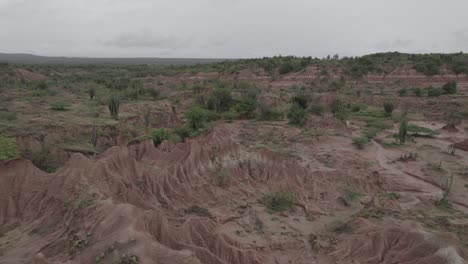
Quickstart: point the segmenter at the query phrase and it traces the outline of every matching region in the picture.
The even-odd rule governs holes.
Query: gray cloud
[[[43,55],[86,56],[106,57],[145,56],[204,57],[258,57],[279,55],[315,56],[319,57],[337,53],[343,56],[352,56],[384,51],[419,52],[447,52],[468,51],[467,29],[460,29],[460,25],[467,25],[468,0],[442,0],[356,0],[352,1],[346,0],[248,0],[93,0],[68,1],[58,0],[0,0],[0,52],[30,52]]]
[[[456,43],[460,45],[468,46],[468,28],[466,28],[456,31],[452,34],[454,38]]]
[[[190,45],[190,41],[187,39],[183,39],[173,36],[153,36],[152,32],[148,30],[144,30],[139,32],[132,32],[124,33],[120,34],[112,40],[104,41],[103,44],[107,46],[113,46],[121,48],[147,48],[170,49],[175,50],[183,48],[188,48]]]
[[[374,45],[374,49],[381,51],[388,51],[403,50],[407,49],[412,45],[413,41],[409,39],[403,39],[397,38],[396,40],[392,41],[386,40],[380,41]]]

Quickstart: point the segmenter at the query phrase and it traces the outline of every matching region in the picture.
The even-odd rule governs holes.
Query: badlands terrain
[[[54,65],[0,64],[0,263],[68,264],[155,263],[258,264],[405,263],[462,264],[468,259],[468,54],[441,54],[419,55],[387,53],[354,58],[329,57],[325,59],[281,57],[220,62],[187,66],[129,65]]]

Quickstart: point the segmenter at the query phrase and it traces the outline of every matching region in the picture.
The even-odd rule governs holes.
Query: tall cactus
[[[112,118],[116,120],[118,120],[118,115],[120,104],[120,99],[115,95],[113,95],[110,99],[108,103],[108,107]]]
[[[91,140],[94,148],[96,148],[98,140],[98,130],[96,125],[93,125],[92,130],[92,135]]]

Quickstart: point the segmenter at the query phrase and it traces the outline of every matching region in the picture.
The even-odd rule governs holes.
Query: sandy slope
[[[14,160],[0,164],[0,263],[137,263],[208,263],[461,263],[468,258],[467,248],[461,244],[454,234],[439,228],[430,228],[422,219],[420,209],[431,207],[433,197],[440,197],[440,188],[429,179],[422,181],[394,165],[389,165],[389,158],[399,154],[382,148],[376,143],[363,152],[356,151],[345,137],[326,135],[314,138],[302,135],[300,130],[280,123],[264,123],[237,122],[219,125],[207,135],[175,145],[166,142],[156,149],[150,141],[130,146],[113,147],[94,160],[79,154],[74,154],[64,168],[53,174],[47,174],[37,169],[27,160]],[[283,189],[292,191],[296,197],[295,209],[291,212],[271,213],[261,203],[263,195],[269,192]],[[343,204],[344,190],[354,188],[363,194],[359,200]],[[212,216],[197,216],[185,210],[194,204],[208,209]],[[457,214],[451,219],[459,221],[458,227],[467,229],[466,215]],[[402,198],[398,200],[384,199],[385,193],[390,191],[401,192]],[[230,175],[227,184],[219,186],[217,179],[220,172]]]

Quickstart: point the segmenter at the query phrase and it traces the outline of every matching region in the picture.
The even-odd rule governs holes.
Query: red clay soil
[[[350,177],[369,194],[375,193],[386,179],[377,180],[378,174],[352,173],[359,166],[346,149],[342,149],[343,160],[337,158],[336,163],[349,167],[349,172],[341,172],[331,169],[321,171],[301,165],[293,158],[289,159],[266,149],[247,147],[239,143],[234,125],[227,125],[199,138],[175,145],[166,142],[156,148],[149,141],[125,147],[112,147],[95,160],[75,153],[64,167],[54,174],[43,173],[27,160],[19,159],[0,164],[0,263],[68,263],[138,263],[202,263],[214,264],[309,263],[462,263],[467,254],[456,239],[446,239],[419,226],[406,226],[401,223],[374,222],[358,218],[348,224],[355,230],[350,234],[344,233],[335,238],[318,239],[318,247],[309,238],[310,231],[324,224],[314,220],[326,215],[331,217],[344,208],[339,202],[341,188]],[[290,222],[304,225],[290,229],[281,221],[273,221],[260,202],[264,193],[285,188],[296,194],[296,208],[292,215],[277,215],[282,219],[296,218]],[[195,205],[209,208],[211,215],[192,215],[187,209]],[[267,235],[268,227],[258,220],[251,224],[246,219],[257,219],[261,217],[265,223],[282,225]],[[217,177],[222,170],[230,175],[228,185],[219,186]],[[231,224],[244,225],[249,232],[232,233],[227,232]]]
[[[32,72],[24,69],[18,69],[17,68],[16,73],[17,78],[30,81],[37,81],[46,80],[47,78],[47,77],[41,74],[36,72]]]
[[[453,144],[453,147],[456,148],[466,151],[468,151],[468,140],[464,140],[464,141]]]

